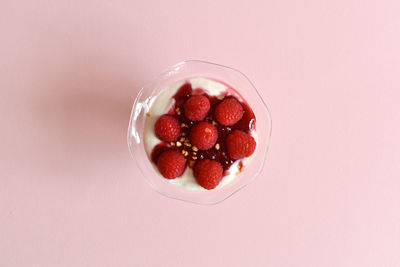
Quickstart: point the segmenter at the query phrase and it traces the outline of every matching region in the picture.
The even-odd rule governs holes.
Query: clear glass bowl
[[[267,106],[250,80],[241,72],[232,68],[217,64],[196,60],[190,60],[181,62],[167,69],[141,88],[134,102],[131,114],[127,138],[129,149],[141,173],[151,186],[155,190],[165,196],[176,199],[201,204],[216,204],[226,199],[254,180],[261,172],[264,166],[271,135],[271,117]],[[257,149],[252,160],[236,178],[225,186],[213,190],[195,191],[190,190],[171,184],[164,178],[156,172],[145,150],[143,142],[143,133],[149,101],[161,91],[173,83],[194,77],[202,77],[214,79],[225,83],[231,86],[239,92],[251,107],[256,117],[256,130],[258,137]]]

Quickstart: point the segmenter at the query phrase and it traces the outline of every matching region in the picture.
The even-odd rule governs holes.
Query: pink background
[[[1,132],[0,157],[0,266],[272,266],[276,267],[341,266],[400,266],[400,5],[397,0],[347,1],[292,0],[244,1],[19,1],[3,0],[0,4],[0,113]],[[167,67],[184,59],[202,59],[238,68],[249,76],[270,106],[273,119],[272,141],[265,170],[255,182],[228,200],[216,206],[199,206],[166,198],[153,191],[139,175],[127,150],[126,133],[131,105],[140,85]]]

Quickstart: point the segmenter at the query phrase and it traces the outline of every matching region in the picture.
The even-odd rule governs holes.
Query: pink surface
[[[400,266],[400,22],[398,1],[343,1],[211,1],[6,1],[0,3],[0,122],[1,128],[0,173],[0,266],[272,266],[276,267],[341,266]],[[266,167],[258,180],[228,200],[216,206],[198,206],[166,198],[153,191],[139,175],[126,146],[126,133],[131,104],[140,85],[169,65],[191,58],[216,62],[240,69],[250,77],[270,106],[273,119],[272,141]]]

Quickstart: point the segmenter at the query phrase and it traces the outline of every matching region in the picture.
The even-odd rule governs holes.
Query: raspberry
[[[155,126],[155,133],[157,137],[161,140],[169,142],[174,141],[178,139],[180,135],[180,124],[178,120],[173,117],[169,115],[163,115],[156,121]]]
[[[200,95],[194,95],[196,96],[192,96],[185,102],[184,107],[184,111],[186,118],[187,118],[193,121],[199,121],[203,120],[206,116],[210,109],[210,103],[207,97]]]
[[[219,184],[222,178],[223,173],[223,169],[221,165],[221,164],[216,161],[212,160],[205,159],[200,161],[195,165],[194,170],[194,175],[199,185],[208,190],[213,189]]]
[[[242,105],[234,98],[228,98],[224,100],[216,107],[215,112],[215,116],[218,122],[222,124],[222,125],[229,126],[233,125],[239,121],[243,116],[244,111]]]
[[[176,151],[172,150],[167,150],[161,154],[158,160],[157,165],[160,172],[163,176],[164,177],[168,179],[173,179],[183,174],[184,171],[186,166],[186,160],[182,154]]]
[[[199,122],[193,126],[190,132],[190,140],[192,144],[193,145],[200,149],[205,150],[209,149],[210,148],[216,143],[218,137],[218,133],[216,129],[212,124],[205,122]]]
[[[233,131],[233,132],[229,134],[226,140],[227,150],[229,156],[233,159],[238,159],[252,155],[255,151],[256,143],[253,137],[242,131],[236,130]]]

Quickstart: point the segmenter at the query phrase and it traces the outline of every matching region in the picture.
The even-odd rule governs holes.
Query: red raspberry
[[[218,122],[222,124],[222,125],[229,126],[233,125],[239,121],[243,116],[244,111],[242,106],[236,99],[231,97],[224,100],[216,107],[215,112],[215,116]]]
[[[186,160],[182,154],[176,151],[172,150],[167,150],[161,154],[158,160],[157,165],[160,172],[163,176],[164,177],[168,179],[173,179],[177,177],[182,175],[185,169],[186,165]]]
[[[256,143],[253,137],[242,131],[236,130],[233,131],[233,132],[229,134],[226,140],[227,150],[229,156],[233,159],[238,159],[252,155],[255,151]]]
[[[218,133],[216,129],[212,124],[205,122],[199,122],[193,126],[190,132],[190,140],[192,144],[193,145],[202,150],[206,150],[212,147],[216,142],[218,137]]]
[[[155,133],[157,137],[161,140],[169,142],[174,141],[178,139],[180,135],[180,125],[179,121],[175,118],[169,115],[163,115],[156,121],[155,126]]]
[[[200,161],[195,165],[194,170],[194,175],[199,185],[208,190],[213,189],[219,184],[222,178],[223,173],[223,169],[221,165],[221,164],[216,161],[212,160],[205,159]]]
[[[196,96],[192,96],[185,102],[184,107],[184,111],[186,118],[187,118],[193,121],[199,121],[203,120],[206,116],[210,109],[210,103],[207,97],[200,95],[194,95]]]

